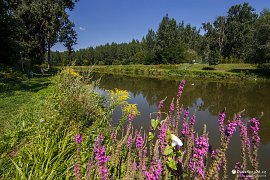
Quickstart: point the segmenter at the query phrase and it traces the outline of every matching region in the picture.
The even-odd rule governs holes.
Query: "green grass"
[[[33,97],[44,92],[45,91],[41,92],[39,91],[48,87],[47,86],[51,83],[49,78],[35,78],[27,80],[19,82],[18,81],[15,85],[14,82],[9,82],[5,83],[11,88],[6,89],[6,90],[1,92],[0,95],[0,133],[4,131],[5,129],[9,129],[11,128],[13,123],[15,123],[16,116],[26,107],[34,104],[35,102],[32,101]]]
[[[250,80],[270,78],[266,74],[262,73],[257,67],[256,65],[250,64],[221,64],[214,66],[210,66],[206,64],[179,64],[177,65],[123,65],[101,66],[75,66],[74,68],[79,71],[87,71],[92,70],[93,72],[114,74],[123,75],[133,76],[138,77],[148,77],[172,79],[176,79],[180,77],[189,78],[187,77],[196,78],[206,78],[222,80],[226,79],[235,80],[243,79]],[[202,70],[205,68],[214,68],[214,70]]]

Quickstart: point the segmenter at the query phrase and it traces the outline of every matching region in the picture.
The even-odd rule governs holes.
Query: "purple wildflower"
[[[185,136],[189,134],[189,130],[188,123],[184,120],[182,125],[182,129],[181,132],[182,136]]]
[[[136,148],[138,149],[142,149],[144,142],[144,140],[140,134],[140,133],[137,132],[136,135]]]
[[[193,126],[194,126],[194,125],[196,121],[196,115],[194,114],[190,120],[190,125]]]
[[[80,166],[77,164],[75,164],[74,167],[74,174],[77,180],[81,179],[80,176]]]
[[[238,123],[238,125],[240,129],[240,136],[247,148],[250,148],[250,142],[247,132],[247,128],[241,120],[239,120]]]
[[[166,138],[167,130],[168,126],[166,122],[162,122],[159,128],[159,132],[158,139],[159,139],[161,152],[163,153],[164,149],[165,151],[166,143]]]
[[[158,160],[156,164],[156,168],[154,172],[156,178],[159,179],[160,176],[162,172],[162,164],[160,160]]]
[[[179,100],[180,100],[183,90],[183,89],[185,85],[185,80],[182,80],[178,88],[178,92],[177,96]]]
[[[259,124],[260,124],[258,119],[254,118],[253,118],[249,121],[251,125],[250,126],[250,131],[252,135],[252,139],[253,143],[256,147],[258,147],[260,143],[260,138],[258,134],[259,130]]]
[[[81,135],[82,134],[78,133],[75,138],[76,144],[81,144],[82,140],[83,140]]]
[[[160,179],[160,176],[162,172],[162,165],[160,160],[157,161],[151,165],[148,171],[146,171],[146,167],[145,166],[144,174],[146,179],[149,180],[156,180]]]
[[[133,122],[134,118],[135,117],[133,113],[131,112],[128,117],[128,120],[131,124]]]
[[[243,165],[241,162],[237,162],[235,165],[235,170],[237,170],[242,171],[244,166]]]
[[[76,177],[77,180],[80,180],[81,178],[81,170],[80,172],[81,168],[81,148],[80,146],[83,139],[82,138],[81,133],[80,135],[79,131],[75,138],[75,141],[77,145],[77,162],[74,167],[74,173]]]
[[[187,121],[187,119],[189,112],[188,108],[187,108],[184,113],[183,121],[182,124],[182,128],[181,132],[182,136],[185,136],[189,134],[189,127]]]
[[[236,131],[237,123],[238,122],[233,121],[229,122],[230,123],[226,126],[225,131],[225,135],[228,137],[226,138],[230,138],[235,131]]]
[[[216,160],[218,157],[219,149],[212,150],[212,147],[210,150],[211,144],[209,147],[209,152],[211,156],[212,160]],[[219,163],[217,167],[217,169],[219,172],[223,164],[223,157],[222,159]]]
[[[173,113],[174,109],[174,104],[173,99],[170,105],[170,113]]]
[[[87,174],[86,179],[90,179],[90,176],[93,164],[93,161],[89,160],[87,166],[86,174],[87,172],[86,176]]]
[[[243,171],[244,169],[244,164],[241,162],[237,162],[235,165],[235,169],[237,172],[241,172],[237,174],[239,179],[241,178],[242,179],[246,179],[243,177],[247,177],[245,176],[249,174],[245,174],[240,171]]]
[[[211,158],[214,160],[217,158],[219,151],[217,148],[216,150],[212,150],[211,154]]]
[[[106,155],[105,147],[102,144],[102,140],[103,140],[101,132],[100,134],[97,138],[95,144],[94,151],[95,155],[95,159],[97,160],[99,167],[99,173],[102,180],[104,180],[108,179],[109,176],[108,175],[107,162],[109,161],[110,157]]]
[[[202,178],[204,179],[204,168],[205,170],[204,158],[206,155],[208,151],[209,145],[207,136],[200,136],[202,137],[197,137],[195,140],[196,145],[195,143],[193,158],[190,160],[189,164],[189,168],[197,175],[195,176],[199,175]]]
[[[189,109],[187,108],[184,113],[184,118],[187,118],[189,114]]]
[[[221,134],[224,134],[224,120],[226,115],[225,112],[221,112],[219,115],[218,121],[219,125],[219,130]]]
[[[127,140],[127,146],[129,147],[132,143],[132,135],[129,135],[128,139]]]
[[[161,100],[159,103],[158,108],[159,112],[161,110],[164,104],[164,100]]]

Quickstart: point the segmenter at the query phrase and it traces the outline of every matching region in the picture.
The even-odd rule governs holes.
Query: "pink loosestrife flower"
[[[129,135],[128,139],[127,140],[127,145],[128,147],[131,146],[132,142],[132,135]]]
[[[208,151],[209,145],[208,141],[208,137],[206,136],[200,136],[195,139],[195,144],[193,157],[190,161],[189,164],[189,168],[195,173],[196,177],[204,179],[205,177],[204,170],[205,168],[204,159]]]
[[[224,134],[224,129],[225,131],[224,126],[224,120],[226,115],[225,112],[221,112],[219,115],[218,121],[219,125],[219,130],[221,134]]]
[[[239,120],[238,123],[239,129],[240,127],[240,134],[241,140],[242,138],[244,142],[246,147],[249,149],[250,147],[250,142],[247,132],[247,128],[241,120]]]
[[[161,100],[159,103],[158,108],[159,112],[161,110],[164,104],[164,100]]]
[[[249,121],[250,123],[250,131],[252,135],[252,141],[254,145],[254,146],[258,147],[260,143],[260,138],[258,133],[259,131],[259,124],[260,124],[258,119],[254,118],[253,118]]]
[[[146,180],[159,180],[160,178],[160,176],[162,172],[162,165],[160,160],[157,160],[156,162],[151,165],[148,171],[145,170],[144,173]]]
[[[190,125],[193,127],[195,125],[196,119],[196,115],[194,114],[190,120]]]
[[[166,122],[162,122],[159,128],[159,133],[158,137],[160,144],[160,146],[159,144],[162,153],[163,153],[167,144],[166,141],[166,137],[167,133],[168,125]]]
[[[174,111],[174,102],[172,101],[170,105],[170,113],[173,113]]]
[[[80,179],[80,166],[77,164],[75,164],[74,167],[74,174],[76,178],[76,179]]]
[[[79,133],[78,133],[75,138],[76,145],[77,144],[81,144],[81,143],[83,139],[81,134]]]
[[[183,121],[181,133],[183,137],[184,137],[189,134],[189,130],[188,123],[185,121]]]
[[[229,122],[230,123],[226,126],[225,130],[225,134],[227,138],[231,138],[232,134],[236,131],[236,126],[237,128],[238,123],[234,121],[233,121]]]
[[[177,96],[179,100],[180,100],[180,99],[182,95],[183,89],[185,85],[185,80],[182,80],[178,88],[178,92]]]
[[[184,113],[184,119],[186,119],[188,117],[189,113],[189,109],[187,108]]]
[[[144,142],[144,140],[140,134],[140,132],[139,134],[136,130],[136,143],[135,141],[136,145],[137,150],[138,149],[142,149]]]
[[[238,162],[235,164],[235,168],[234,168],[237,172],[240,171],[240,173],[236,174],[238,175],[238,179],[246,179],[248,178],[244,178],[248,175],[246,174],[241,173],[241,171],[245,170],[244,169],[244,166],[242,162]]]
[[[131,112],[128,117],[128,120],[131,124],[133,122],[134,118],[135,117],[133,113]]]
[[[109,178],[107,166],[107,162],[109,161],[110,157],[106,155],[105,147],[102,144],[103,138],[101,132],[100,134],[97,138],[95,144],[94,150],[95,156],[95,160],[96,158],[99,168],[99,174],[101,179],[104,180],[108,179]]]

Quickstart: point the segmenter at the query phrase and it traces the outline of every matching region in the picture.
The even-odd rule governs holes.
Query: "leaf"
[[[173,151],[172,147],[167,145],[164,151],[164,155],[167,156],[173,153]]]
[[[169,156],[167,163],[170,168],[174,170],[177,170],[177,165],[175,161],[170,157]]]
[[[159,120],[151,119],[151,124],[154,130],[156,129],[159,124]]]
[[[154,136],[155,135],[151,132],[149,132],[148,135],[148,141],[149,141],[153,140]]]

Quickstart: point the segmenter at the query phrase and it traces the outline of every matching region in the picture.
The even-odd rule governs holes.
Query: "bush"
[[[202,70],[215,70],[215,68],[213,67],[203,67]]]
[[[270,63],[262,63],[264,64],[260,64],[259,67],[264,73],[270,73]]]
[[[98,94],[94,92],[95,82],[89,83],[89,79],[85,79],[79,74],[71,68],[65,68],[56,76],[55,81],[55,87],[54,100],[57,105],[56,108],[64,119],[68,121],[74,121],[76,122],[83,121],[83,124],[89,126],[93,121],[97,119],[101,119],[104,115],[102,107],[103,101],[102,97]]]

